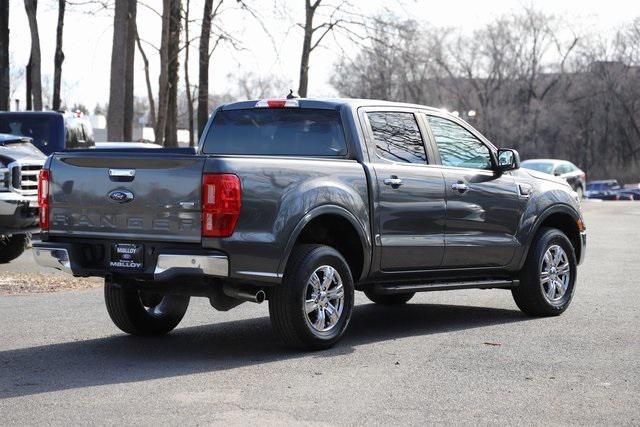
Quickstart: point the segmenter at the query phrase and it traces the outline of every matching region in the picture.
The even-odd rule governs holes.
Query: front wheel
[[[125,283],[121,283],[105,280],[104,292],[107,311],[114,324],[125,333],[142,336],[149,335],[164,335],[171,331],[179,324],[187,310],[189,302],[189,296],[169,295],[138,290],[131,288]]]
[[[309,350],[316,350],[329,348],[341,338],[347,328],[352,312],[354,300],[354,284],[349,267],[341,254],[331,247],[322,245],[301,245],[294,248],[292,257],[289,262],[282,283],[274,287],[269,299],[269,310],[272,324],[285,343],[292,347]]]
[[[520,274],[520,283],[518,287],[512,289],[512,294],[517,305],[525,313],[532,316],[554,316],[563,313],[568,307],[572,299],[576,283],[577,265],[574,248],[566,235],[559,230],[552,228],[543,228],[537,234],[530,250],[524,266]]]

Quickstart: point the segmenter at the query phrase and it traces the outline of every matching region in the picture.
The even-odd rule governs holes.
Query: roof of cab
[[[366,107],[397,107],[416,108],[434,111],[444,111],[440,109],[415,104],[366,99],[336,98],[294,98],[298,103],[300,108],[331,109],[337,109],[343,106],[350,106],[351,108]],[[225,104],[220,107],[223,110],[233,110],[254,108],[259,100],[247,100]]]

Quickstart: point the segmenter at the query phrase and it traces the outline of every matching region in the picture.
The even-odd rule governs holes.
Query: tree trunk
[[[313,30],[313,20],[316,9],[319,4],[319,0],[313,5],[311,4],[311,0],[305,0],[305,14],[304,35],[300,66],[299,86],[298,93],[300,97],[306,97],[308,88],[309,59],[310,59]]]
[[[202,27],[199,48],[199,71],[198,94],[197,119],[198,133],[198,138],[201,137],[208,119],[209,113],[209,107],[208,103],[209,99],[208,87],[209,67],[209,46],[211,30],[213,0],[205,0],[202,22]]]
[[[128,5],[127,28],[125,58],[124,116],[123,131],[124,141],[132,141],[133,124],[134,114],[134,63],[135,55],[136,23],[137,1],[129,0]]]
[[[9,57],[9,1],[0,2],[0,110],[8,111],[10,108],[10,80]]]
[[[185,81],[186,95],[187,99],[188,119],[189,141],[189,147],[195,147],[194,132],[193,101],[191,92],[191,88],[189,78],[189,52],[190,48],[189,31],[189,22],[190,0],[186,0],[185,17],[185,61],[184,65]]]
[[[31,69],[31,57],[27,63],[25,75],[25,87],[26,91],[25,100],[26,98],[25,106],[26,112],[32,109],[32,92]]]
[[[36,20],[37,4],[37,0],[25,0],[25,9],[28,19],[31,37],[30,73],[31,94],[33,101],[33,109],[37,111],[42,111],[42,97],[41,74],[41,56],[37,18]]]
[[[54,59],[54,84],[53,93],[52,110],[56,111],[60,110],[61,98],[60,92],[61,82],[61,76],[62,64],[64,60],[64,54],[62,49],[63,41],[63,34],[64,20],[66,0],[59,0],[58,13],[58,18],[56,32],[56,47]]]
[[[162,26],[161,33],[160,60],[160,66],[158,90],[158,104],[156,120],[154,129],[155,141],[158,144],[164,144],[167,112],[168,80],[168,43],[169,33],[170,11],[173,0],[163,0]]]
[[[107,139],[110,141],[124,141],[125,105],[126,55],[127,32],[128,26],[128,0],[116,0],[115,5],[111,62],[110,91],[107,121]]]
[[[179,61],[181,21],[180,6],[180,0],[172,0],[170,13],[168,47],[168,68],[167,109],[164,147],[178,147],[177,132],[177,98]]]
[[[149,71],[149,62],[147,57],[142,47],[140,40],[139,35],[136,27],[136,42],[144,63],[145,78],[146,82],[147,92],[149,104],[149,122],[150,126],[155,128],[156,122],[156,111],[155,102],[152,89]]]

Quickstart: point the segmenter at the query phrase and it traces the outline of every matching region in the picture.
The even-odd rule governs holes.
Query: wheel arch
[[[340,206],[334,205],[324,205],[315,208],[308,212],[297,224],[290,236],[279,264],[278,273],[283,274],[294,247],[297,243],[317,243],[326,244],[333,247],[341,253],[347,261],[354,274],[354,282],[357,282],[368,274],[371,261],[372,245],[370,236],[367,230],[350,211]],[[333,239],[323,239],[318,236],[313,236],[312,230],[324,224],[327,231],[335,231],[338,224],[337,230],[345,232],[338,237],[330,236]],[[353,236],[357,236],[357,242],[352,241]]]
[[[542,227],[549,227],[558,229],[564,233],[570,241],[574,248],[577,262],[580,263],[583,250],[581,241],[580,230],[578,226],[578,221],[582,221],[581,216],[575,209],[567,205],[559,204],[550,207],[546,209],[539,215],[531,229],[526,251],[520,262],[520,269],[524,263],[534,242],[534,239]]]

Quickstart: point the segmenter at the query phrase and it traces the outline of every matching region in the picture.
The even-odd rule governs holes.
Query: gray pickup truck
[[[367,100],[286,99],[239,102],[221,106],[213,112],[194,156],[162,150],[141,150],[65,152],[51,155],[40,175],[39,202],[42,213],[42,242],[34,245],[34,255],[39,264],[65,270],[76,276],[104,276],[106,306],[113,322],[123,331],[135,335],[163,335],[179,325],[192,296],[208,297],[213,307],[225,311],[245,301],[268,302],[273,327],[288,345],[306,349],[322,349],[333,345],[345,332],[354,307],[354,291],[362,291],[377,304],[404,304],[417,292],[469,288],[510,290],[519,308],[532,316],[559,315],[569,306],[575,288],[578,263],[584,258],[586,236],[578,196],[562,181],[550,175],[519,169],[519,156],[514,150],[496,148],[466,122],[445,112],[422,106]]]
[[[0,133],[0,263],[6,263],[16,258],[23,253],[30,241],[31,233],[38,231],[38,221],[37,186],[38,174],[46,159],[45,155],[34,146],[30,138]]]

